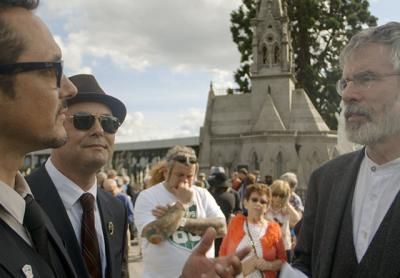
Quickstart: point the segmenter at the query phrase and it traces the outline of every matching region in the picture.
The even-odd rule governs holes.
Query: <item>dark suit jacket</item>
[[[39,255],[3,221],[0,219],[0,244],[0,277],[4,278],[9,277],[26,277],[22,270],[25,265],[29,265],[31,267],[34,277],[55,277],[47,271],[48,267],[42,264],[43,260],[39,258]],[[45,219],[45,224],[48,231],[48,236],[50,241],[58,255],[61,265],[54,265],[56,273],[61,273],[65,277],[78,277],[75,271],[72,263],[68,255],[63,242],[57,233],[54,227],[47,217]]]
[[[45,211],[51,220],[61,238],[66,244],[66,248],[72,260],[72,262],[79,277],[89,277],[83,258],[81,255],[81,249],[77,240],[71,223],[66,212],[65,208],[53,182],[44,167],[42,167],[26,178],[29,185],[35,198]],[[107,264],[106,269],[106,277],[118,278],[122,277],[122,263],[125,251],[126,245],[127,217],[126,210],[122,203],[110,194],[98,188],[97,195],[97,202],[102,222]]]
[[[358,151],[346,154],[328,162],[320,168],[313,172],[310,179],[307,196],[303,222],[298,243],[295,250],[296,258],[292,265],[300,270],[310,277],[326,278],[331,276],[338,239],[341,229],[351,229],[346,233],[352,235],[352,224],[350,220],[350,225],[341,225],[344,217],[348,202],[352,202],[352,198],[360,165],[364,156],[365,148]],[[384,227],[389,230],[390,237],[386,240],[382,249],[384,254],[377,254],[374,262],[367,267],[373,268],[376,273],[381,273],[380,277],[399,277],[400,273],[400,265],[398,262],[398,249],[400,242],[400,224]],[[375,245],[371,244],[366,252],[374,253],[373,249]],[[349,260],[345,257],[335,262],[335,265],[340,265],[341,260]],[[397,214],[399,213],[398,204],[393,206]],[[354,248],[354,243],[349,245],[341,248]],[[370,277],[368,274],[361,277]],[[389,269],[391,274],[388,274]],[[345,275],[342,277],[349,277]]]

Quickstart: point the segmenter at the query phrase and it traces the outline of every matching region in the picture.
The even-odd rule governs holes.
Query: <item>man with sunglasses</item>
[[[44,166],[26,178],[36,199],[51,219],[59,234],[66,244],[66,248],[71,258],[79,277],[127,277],[127,264],[123,260],[126,248],[127,214],[123,205],[119,200],[97,187],[96,174],[112,157],[115,137],[118,128],[125,119],[126,111],[125,105],[117,99],[105,93],[99,85],[93,75],[85,74],[79,74],[69,78],[79,91],[76,96],[68,100],[68,109],[66,116],[65,128],[67,132],[68,139],[65,145],[53,150],[50,157]]]
[[[315,171],[310,178],[303,220],[295,253],[294,270],[285,265],[280,277],[374,277],[385,278],[400,277],[399,251],[400,241],[400,87],[400,22],[391,22],[384,25],[363,30],[354,36],[343,50],[341,56],[342,78],[338,81],[337,89],[343,100],[346,135],[350,141],[363,145],[362,149],[339,157],[327,163]]]
[[[67,111],[65,100],[76,95],[76,88],[62,73],[61,51],[45,24],[31,12],[39,5],[39,0],[0,0],[0,141],[1,156],[0,167],[0,278],[15,277],[60,277],[64,278],[85,277],[76,274],[64,245],[68,246],[69,242],[61,240],[47,216],[33,198],[29,187],[17,170],[22,166],[25,154],[36,150],[59,147],[64,144],[67,138],[64,123]],[[241,272],[240,258],[246,255],[246,250],[234,256],[229,256],[213,260],[207,259],[204,254],[212,243],[216,233],[209,229],[204,236],[203,241],[187,261],[182,276],[194,278],[206,273],[206,277],[219,277],[230,278]],[[115,224],[111,220],[107,225],[107,230],[115,236]],[[65,218],[65,211],[60,210],[60,219]]]
[[[62,241],[48,218],[33,198],[31,190],[18,170],[23,164],[25,154],[39,149],[58,147],[64,144],[67,138],[63,125],[66,118],[66,99],[76,95],[76,87],[63,75],[61,51],[44,23],[32,12],[38,5],[38,1],[32,0],[28,1],[18,0],[9,1],[1,0],[0,5],[0,133],[0,148],[1,152],[0,167],[0,277],[77,277]]]
[[[192,185],[197,174],[198,166],[196,155],[193,149],[185,146],[176,146],[169,150],[165,158],[167,166],[164,172],[165,181],[160,183],[141,192],[136,200],[135,209],[135,224],[138,229],[138,233],[144,239],[142,244],[144,267],[143,278],[169,277],[178,277],[182,272],[183,267],[186,261],[200,241],[202,236],[208,227],[215,227],[218,237],[223,237],[226,232],[226,224],[224,214],[210,193],[204,188]],[[207,257],[214,257],[214,245],[207,253]]]

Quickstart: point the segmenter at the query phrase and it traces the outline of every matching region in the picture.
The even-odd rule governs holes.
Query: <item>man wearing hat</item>
[[[92,75],[80,74],[69,78],[79,91],[76,96],[68,100],[68,111],[66,115],[65,127],[68,137],[67,143],[60,148],[53,150],[50,157],[42,168],[26,178],[37,201],[49,216],[65,244],[76,271],[79,277],[122,277],[127,276],[123,264],[126,245],[127,215],[122,203],[101,189],[97,187],[96,174],[112,157],[116,131],[124,120],[126,113],[126,109],[123,103],[117,99],[105,93]]]
[[[226,224],[228,224],[231,216],[234,212],[240,211],[240,206],[239,197],[238,193],[232,190],[229,190],[229,186],[227,176],[221,172],[217,172],[209,177],[207,180],[210,185],[210,191],[216,202],[221,209],[224,215],[226,220]],[[215,238],[215,256],[218,256],[220,246],[222,242],[222,238]]]

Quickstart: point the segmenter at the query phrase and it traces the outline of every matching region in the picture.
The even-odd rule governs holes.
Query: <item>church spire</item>
[[[289,22],[287,12],[287,5],[286,0],[258,0],[257,5],[256,18],[252,20],[253,32],[253,40],[252,44],[253,52],[253,63],[251,69],[252,75],[266,75],[286,73],[292,73],[292,48],[290,42],[290,37]]]

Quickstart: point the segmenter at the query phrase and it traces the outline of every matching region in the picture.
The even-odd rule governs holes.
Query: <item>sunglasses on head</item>
[[[182,155],[178,155],[172,158],[174,159],[171,159],[180,163],[189,164],[196,164],[197,162],[197,161],[196,157]]]
[[[57,83],[57,88],[60,88],[61,84],[61,80],[63,75],[63,61],[51,61],[47,62],[23,62],[10,64],[6,64],[0,65],[0,75],[11,75],[20,73],[24,72],[53,69],[55,70]]]
[[[108,133],[115,134],[118,129],[120,125],[119,119],[111,115],[96,115],[84,112],[78,112],[80,113],[76,113],[70,117],[72,120],[74,127],[79,130],[89,130],[95,123],[96,119],[98,119],[103,130]]]
[[[258,203],[258,202],[262,205],[267,205],[268,203],[268,201],[264,199],[260,198],[252,197],[254,198],[249,199],[254,203]]]
[[[283,193],[278,194],[280,193],[272,193],[273,198],[274,197],[278,197],[284,199],[282,198],[286,198],[286,195]]]

